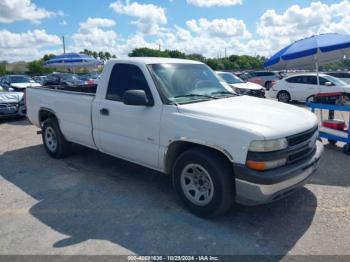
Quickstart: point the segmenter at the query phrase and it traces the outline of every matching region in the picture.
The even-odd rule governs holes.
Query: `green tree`
[[[240,56],[236,55],[232,55],[227,58],[206,58],[200,54],[191,54],[187,55],[177,50],[167,50],[161,51],[157,49],[143,48],[139,48],[132,50],[129,54],[130,57],[163,57],[182,58],[200,61],[205,63],[209,65],[212,69],[217,70],[237,70],[258,69],[262,69],[265,61],[265,57],[259,56],[254,56],[242,55]]]
[[[44,62],[54,57],[56,55],[50,54],[45,54],[41,59],[32,61],[27,64],[28,74],[33,75],[37,75],[46,74],[50,73],[54,71],[54,69],[45,67],[43,65]]]
[[[0,76],[7,74],[6,73],[6,67],[7,61],[1,61],[0,64]]]
[[[53,54],[45,54],[41,60],[42,60],[43,62],[51,59],[56,56]]]
[[[129,53],[129,57],[165,57],[167,52],[165,51],[161,51],[157,49],[143,48],[137,48],[133,50],[131,51],[133,52]],[[169,55],[168,56],[169,58]]]
[[[166,50],[168,53],[169,57],[174,58],[179,58],[184,59],[186,58],[186,54],[176,50]]]
[[[99,53],[98,51],[98,58],[103,61],[105,61],[106,60],[104,52],[100,51]]]

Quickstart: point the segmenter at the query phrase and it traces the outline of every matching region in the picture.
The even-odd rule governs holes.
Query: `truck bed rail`
[[[47,85],[40,87],[35,87],[35,89],[48,89],[54,91],[66,92],[73,93],[89,95],[95,95],[96,93],[97,88],[97,84],[93,84],[91,85],[76,85],[72,86],[64,85]]]

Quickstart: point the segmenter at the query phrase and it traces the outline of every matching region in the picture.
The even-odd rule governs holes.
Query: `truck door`
[[[154,95],[151,91],[150,86],[153,83],[151,79],[147,80],[144,73],[141,68],[136,65],[123,63],[118,63],[113,66],[108,83],[106,95],[102,96],[96,97],[93,108],[94,130],[94,134],[96,138],[96,143],[99,149],[104,152],[124,159],[142,164],[151,167],[158,168],[159,138],[160,122],[162,106],[159,101],[152,106],[134,106],[124,104],[122,100],[125,92],[129,90],[144,90],[147,95],[148,99],[154,99]]]

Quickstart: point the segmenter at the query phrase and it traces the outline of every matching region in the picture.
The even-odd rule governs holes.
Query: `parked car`
[[[325,74],[338,78],[343,81],[347,83],[348,84],[350,84],[350,73],[348,72],[326,72]]]
[[[264,88],[260,85],[253,83],[244,81],[232,73],[219,71],[215,71],[237,94],[242,95],[248,95],[258,97],[265,98],[265,88]]]
[[[260,85],[264,87],[268,90],[279,80],[283,78],[283,75],[278,72],[266,71],[253,71],[249,72],[246,78],[247,78],[247,81],[255,83]]]
[[[248,96],[239,96],[229,91],[223,86],[215,73],[206,65],[197,61],[163,58],[129,58],[108,61],[104,67],[101,79],[98,84],[96,94],[67,92],[48,88],[30,88],[27,93],[28,116],[31,122],[42,130],[43,144],[48,154],[55,158],[62,158],[70,153],[70,144],[74,142],[164,173],[172,175],[174,187],[185,206],[195,214],[206,217],[223,214],[231,208],[234,201],[245,204],[253,205],[275,201],[289,194],[304,185],[317,168],[323,149],[322,143],[318,139],[318,124],[317,117],[309,111],[290,105]]]
[[[98,78],[99,78],[99,74],[89,73],[91,74],[78,75],[79,79],[85,82],[85,84],[97,84]]]
[[[26,110],[24,100],[24,93],[22,92],[8,92],[4,87],[0,86],[0,118],[6,117],[21,116],[25,116],[26,114]]]
[[[33,79],[35,82],[40,84],[43,85],[45,81],[47,76],[33,76]]]
[[[52,85],[50,86],[57,85],[76,86],[82,85],[86,84],[85,81],[79,79],[78,75],[69,73],[54,73],[47,75],[43,85],[45,86]]]
[[[37,87],[41,86],[40,84],[36,83],[35,82],[32,78],[26,75],[6,75],[1,78],[0,86],[1,85],[7,91],[13,91],[24,92],[27,87]]]
[[[281,102],[288,102],[292,100],[305,102],[307,98],[318,93],[322,93],[341,92],[350,93],[350,85],[339,79],[325,74],[319,74],[320,87],[318,87],[317,82],[317,77],[316,73],[306,73],[300,74],[293,75],[279,81],[270,89],[269,94],[270,98],[277,98]]]

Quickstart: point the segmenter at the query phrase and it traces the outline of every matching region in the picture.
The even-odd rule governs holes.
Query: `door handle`
[[[108,116],[109,114],[109,110],[105,108],[101,108],[103,109],[100,109],[100,114],[103,115]]]

